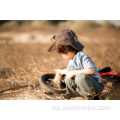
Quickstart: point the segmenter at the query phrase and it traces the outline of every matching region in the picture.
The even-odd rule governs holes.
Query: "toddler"
[[[65,79],[66,89],[66,93],[63,97],[66,99],[69,99],[74,96],[74,93],[78,92],[80,96],[84,97],[88,97],[88,99],[90,99],[99,100],[99,96],[102,91],[103,91],[104,87],[103,81],[99,74],[97,69],[94,63],[91,59],[83,50],[84,46],[79,42],[76,34],[70,29],[64,29],[60,31],[54,36],[53,36],[52,40],[54,40],[54,42],[48,50],[50,52],[55,50],[56,51],[62,55],[63,57],[64,58],[69,60],[69,62],[66,68],[67,69],[61,70],[63,69],[55,69],[55,71],[61,75],[66,75]]]

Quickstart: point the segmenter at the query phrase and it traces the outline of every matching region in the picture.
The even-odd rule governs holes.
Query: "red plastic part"
[[[120,74],[119,73],[111,72],[107,72],[105,73],[101,73],[100,75],[101,77],[110,75],[115,76],[120,76]]]

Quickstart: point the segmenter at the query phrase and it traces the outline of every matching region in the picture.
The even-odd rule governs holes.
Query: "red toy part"
[[[110,76],[108,75],[115,76],[120,76],[120,74],[119,73],[111,72],[107,72],[105,73],[101,73],[100,75],[101,77],[106,76]]]

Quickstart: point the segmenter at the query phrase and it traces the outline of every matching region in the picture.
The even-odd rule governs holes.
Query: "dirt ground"
[[[58,68],[65,69],[68,62],[68,61],[64,59],[59,55],[55,53],[49,53],[47,50],[51,44],[51,40],[50,42],[51,37],[55,34],[57,29],[52,30],[40,30],[36,29],[32,30],[26,29],[8,29],[6,30],[0,29],[0,99],[3,100],[59,100],[63,99],[60,97],[64,94],[55,94],[51,95],[49,94],[45,94],[39,83],[39,80],[40,76],[46,73],[55,73],[54,69]],[[98,69],[100,69],[104,67],[109,66],[111,67],[113,72],[117,72],[120,73],[120,63],[119,65],[120,57],[120,30],[98,29],[97,30],[81,31],[75,31],[78,36],[79,40],[85,47],[84,51],[90,56],[96,65]],[[116,88],[112,90],[109,94],[109,98],[107,99],[120,99],[120,90],[119,83]],[[81,97],[76,97],[71,99],[75,100],[83,100],[83,98]],[[104,92],[108,91],[105,87]],[[9,89],[6,91],[4,90]]]

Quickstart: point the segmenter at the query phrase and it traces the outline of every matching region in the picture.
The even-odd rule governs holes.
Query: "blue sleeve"
[[[83,55],[81,58],[81,63],[84,69],[86,68],[87,69],[94,67],[97,67],[95,65],[89,56]]]

